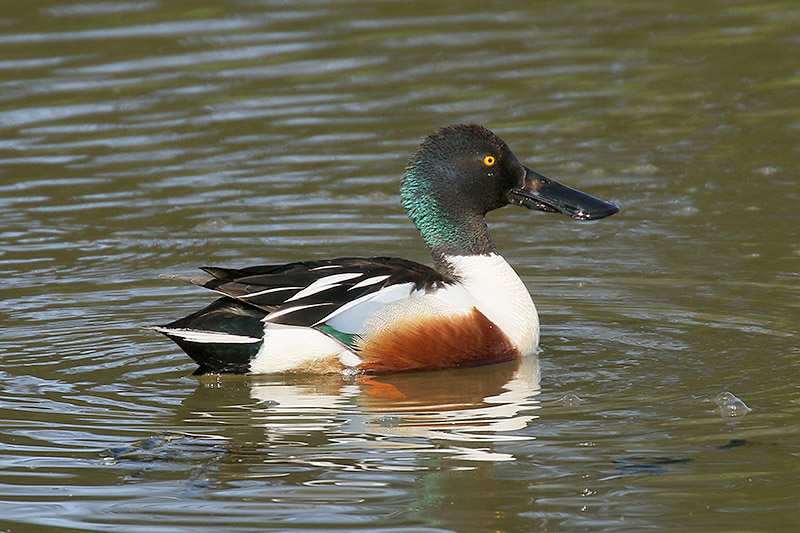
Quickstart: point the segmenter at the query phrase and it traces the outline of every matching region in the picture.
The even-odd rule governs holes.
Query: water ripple
[[[139,531],[325,528],[419,531],[637,529],[797,529],[794,461],[797,451],[797,342],[796,136],[800,123],[796,94],[797,9],[790,3],[614,3],[453,3],[224,1],[204,6],[146,1],[7,4],[0,23],[0,337],[1,483],[5,529],[56,528]],[[171,344],[142,326],[167,322],[213,300],[214,294],[156,278],[162,272],[187,274],[203,263],[231,267],[342,255],[395,255],[428,262],[427,252],[399,205],[398,186],[406,161],[425,133],[451,122],[483,122],[500,132],[521,160],[546,174],[622,205],[620,215],[593,224],[509,208],[489,215],[493,239],[534,295],[542,320],[542,351],[534,369],[513,364],[453,373],[404,375],[359,381],[301,376],[201,381],[189,376],[196,366]],[[722,390],[733,390],[754,410],[747,416],[720,416],[709,400]]]

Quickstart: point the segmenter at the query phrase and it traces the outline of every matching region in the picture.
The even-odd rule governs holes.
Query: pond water
[[[628,2],[299,2],[224,0],[202,8],[196,2],[133,1],[121,2],[6,2],[0,15],[0,327],[0,529],[7,531],[169,531],[358,530],[437,531],[792,530],[800,528],[800,238],[798,166],[800,159],[800,6],[790,1]],[[193,377],[194,364],[173,344],[142,326],[170,321],[212,301],[208,291],[159,279],[159,273],[192,273],[200,265],[241,266],[350,255],[394,255],[429,263],[426,250],[399,205],[398,184],[405,163],[424,135],[454,122],[481,122],[499,133],[522,160],[542,173],[621,205],[616,216],[590,223],[508,207],[489,216],[493,239],[534,295],[543,327],[539,356],[482,368],[355,379],[338,376]]]

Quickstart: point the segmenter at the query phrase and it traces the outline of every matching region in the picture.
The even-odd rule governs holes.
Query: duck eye
[[[485,166],[489,167],[493,166],[496,162],[496,160],[494,156],[488,155],[483,158],[483,162]]]

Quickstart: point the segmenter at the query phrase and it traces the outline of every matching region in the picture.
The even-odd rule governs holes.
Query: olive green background
[[[206,8],[192,1],[5,2],[0,14],[0,529],[11,531],[261,531],[265,530],[528,531],[786,531],[800,528],[800,342],[800,209],[800,9],[796,2],[721,1],[428,2],[222,0]],[[510,207],[489,215],[493,239],[533,293],[542,321],[541,353],[522,362],[467,370],[391,376],[374,382],[332,376],[199,380],[190,376],[195,366],[172,343],[142,327],[180,317],[212,301],[204,290],[157,279],[161,272],[188,274],[201,265],[239,266],[345,255],[395,255],[426,262],[427,252],[399,206],[398,185],[406,160],[427,132],[453,122],[481,122],[500,134],[524,163],[553,178],[621,205],[619,215],[592,223]],[[713,400],[728,390],[752,410],[733,418]]]

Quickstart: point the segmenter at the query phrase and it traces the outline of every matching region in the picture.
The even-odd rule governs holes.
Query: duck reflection
[[[362,389],[359,402],[363,412],[380,415],[372,421],[371,428],[377,433],[398,434],[466,441],[494,441],[523,439],[528,437],[509,433],[525,427],[535,416],[529,412],[538,406],[532,398],[539,392],[540,375],[537,356],[491,366],[448,371],[390,375],[383,377],[363,377],[359,379]]]
[[[538,357],[530,356],[519,360],[488,366],[441,371],[353,377],[308,375],[257,377],[204,377],[194,395],[183,403],[189,410],[187,421],[211,423],[215,421],[227,427],[227,438],[287,443],[300,441],[312,446],[352,439],[368,441],[370,448],[383,447],[395,449],[442,446],[462,458],[497,461],[513,458],[484,448],[487,443],[531,439],[521,431],[535,418],[540,379]]]

